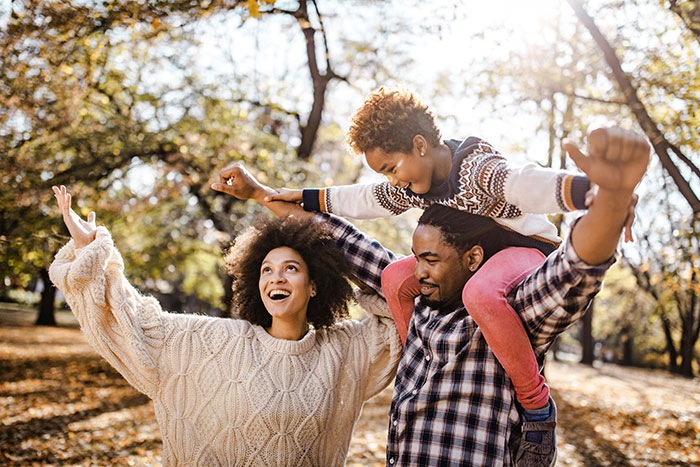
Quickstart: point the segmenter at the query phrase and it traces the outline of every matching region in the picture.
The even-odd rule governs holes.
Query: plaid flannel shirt
[[[427,308],[417,300],[410,323],[407,341],[398,369],[390,412],[387,454],[387,466],[443,466],[512,465],[512,457],[520,439],[520,419],[511,382],[485,341],[479,328],[463,307],[448,312]],[[582,316],[594,295],[600,290],[604,274],[614,262],[614,258],[600,265],[589,266],[580,259],[568,240],[548,257],[545,263],[512,289],[507,298],[510,304],[520,315],[540,362],[555,337]],[[381,273],[388,264],[399,258],[376,241],[367,237],[346,221],[326,214],[315,214],[325,222],[352,265],[356,278],[379,292],[381,288]]]

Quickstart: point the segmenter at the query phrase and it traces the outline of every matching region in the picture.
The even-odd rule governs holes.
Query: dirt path
[[[79,330],[72,328],[48,328],[29,326],[20,315],[0,312],[0,323],[14,322],[0,326],[0,465],[80,465],[160,465],[161,442],[151,405],[147,398],[133,389],[88,346]],[[558,405],[560,422],[558,428],[559,466],[681,466],[700,465],[700,380],[687,380],[664,372],[624,368],[610,365],[598,369],[579,365],[553,363],[548,365],[547,375]],[[386,416],[391,396],[391,387],[367,403],[355,431],[347,462],[348,466],[367,466],[384,465],[384,448],[386,441]],[[70,325],[70,317],[61,317],[59,321]]]

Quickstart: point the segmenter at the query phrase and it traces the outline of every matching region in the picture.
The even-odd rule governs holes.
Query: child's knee
[[[382,271],[381,278],[381,283],[385,296],[398,293],[404,283],[414,276],[415,264],[413,257],[408,257],[401,260],[391,263]]]
[[[465,285],[462,292],[462,301],[466,308],[471,312],[475,312],[479,310],[487,310],[502,304],[504,297],[496,287],[488,281],[482,280],[477,276],[473,276]]]

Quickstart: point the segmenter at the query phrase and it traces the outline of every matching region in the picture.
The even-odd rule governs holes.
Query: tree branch
[[[610,67],[613,75],[625,98],[627,104],[632,111],[641,127],[649,139],[664,168],[671,177],[681,193],[689,204],[695,215],[700,214],[700,200],[695,194],[687,180],[684,179],[678,168],[671,159],[668,153],[671,148],[669,143],[650,116],[644,105],[638,97],[636,88],[622,68],[620,61],[612,47],[578,0],[567,0],[580,20],[588,30],[603,53],[606,61]]]

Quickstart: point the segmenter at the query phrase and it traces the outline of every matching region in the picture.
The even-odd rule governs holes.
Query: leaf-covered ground
[[[152,407],[147,398],[133,389],[90,348],[77,328],[71,326],[70,314],[59,313],[60,328],[35,327],[27,324],[32,318],[28,313],[0,311],[0,465],[87,466],[160,465],[161,442]],[[700,381],[681,378],[663,372],[608,366],[596,368],[554,362],[548,365],[547,375],[559,409],[558,443],[559,447],[559,466],[635,466],[700,465]],[[367,403],[356,428],[348,459],[348,466],[368,466],[383,465],[386,436],[386,415],[391,395],[389,389]]]

